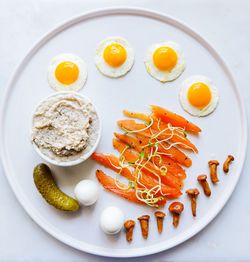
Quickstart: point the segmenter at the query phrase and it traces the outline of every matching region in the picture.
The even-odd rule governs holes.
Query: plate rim
[[[200,221],[196,223],[194,229],[192,227],[185,232],[182,237],[178,237],[178,239],[173,238],[172,243],[167,246],[163,242],[159,244],[154,244],[146,248],[143,247],[130,249],[117,249],[97,247],[93,245],[79,241],[71,237],[52,226],[45,220],[39,214],[25,199],[25,195],[22,190],[16,182],[13,175],[10,174],[6,159],[5,146],[0,147],[0,153],[3,170],[12,190],[18,201],[31,218],[44,230],[58,240],[81,251],[100,256],[121,258],[136,257],[150,255],[167,250],[184,242],[192,237],[205,228],[218,214],[223,208],[231,196],[237,184],[242,172],[246,156],[247,144],[247,118],[245,104],[231,72],[226,64],[212,45],[199,34],[185,23],[174,17],[158,11],[139,7],[121,6],[119,7],[93,9],[64,20],[46,33],[26,52],[26,54],[17,65],[4,90],[2,100],[0,112],[0,126],[3,126],[5,115],[4,109],[12,86],[22,71],[22,65],[25,65],[39,49],[42,46],[49,40],[60,32],[81,21],[87,20],[92,18],[113,15],[138,15],[151,18],[162,21],[166,23],[171,24],[187,33],[196,39],[202,45],[208,49],[211,55],[217,60],[229,79],[239,102],[241,116],[242,128],[241,152],[238,164],[238,175],[234,177],[233,182],[228,189],[228,193],[226,193],[220,198],[216,207]],[[4,145],[4,136],[2,132],[0,138],[0,143]]]

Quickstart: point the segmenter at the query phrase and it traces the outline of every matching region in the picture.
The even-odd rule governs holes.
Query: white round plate
[[[245,111],[240,95],[231,74],[221,58],[207,42],[191,29],[182,23],[166,15],[142,9],[128,8],[116,8],[93,11],[79,16],[64,23],[44,36],[30,51],[18,67],[11,80],[6,92],[1,114],[1,154],[5,173],[18,199],[26,211],[42,228],[59,240],[75,248],[94,254],[113,257],[133,257],[151,254],[171,248],[190,238],[202,229],[217,215],[231,195],[240,176],[245,157],[247,136]],[[185,194],[180,199],[185,203],[185,210],[181,217],[180,224],[176,230],[172,227],[171,214],[166,217],[164,232],[160,236],[157,232],[153,209],[128,202],[100,188],[100,198],[94,206],[86,208],[75,214],[64,213],[56,210],[45,202],[35,188],[32,176],[33,167],[42,160],[35,152],[30,142],[29,130],[32,112],[39,101],[53,92],[47,81],[47,69],[52,58],[61,53],[73,53],[81,57],[87,62],[88,72],[88,82],[80,92],[89,97],[98,108],[103,129],[98,151],[103,152],[113,152],[112,141],[113,132],[118,129],[115,122],[123,117],[122,110],[127,109],[142,112],[148,112],[150,104],[162,105],[186,117],[200,126],[203,131],[198,137],[190,137],[200,150],[198,155],[192,155],[193,167],[187,170],[188,177],[185,182],[185,188],[198,186],[196,179],[198,174],[208,172],[208,159],[218,159],[222,164],[229,152],[236,157],[228,176],[223,174],[221,164],[219,168],[220,183],[212,188],[212,196],[207,198],[201,193],[198,200],[198,216],[194,219],[191,214],[190,203]],[[195,118],[183,111],[178,101],[178,94],[181,82],[192,74],[202,74],[212,79],[217,86],[220,96],[218,108],[209,117]],[[174,82],[163,84],[150,77],[146,71],[143,62],[148,47],[155,43],[173,40],[181,45],[185,55],[187,68],[184,73]],[[110,79],[100,74],[94,65],[95,48],[99,42],[110,36],[121,36],[128,40],[135,49],[135,65],[125,77],[118,79]],[[99,227],[99,217],[103,209],[110,205],[115,205],[121,208],[128,218],[134,219],[143,214],[151,215],[149,238],[146,240],[142,239],[138,222],[135,227],[133,243],[126,243],[124,231],[115,236],[106,236]],[[77,182],[85,178],[96,180],[94,173],[99,165],[90,160],[81,165],[69,168],[51,167],[55,173],[59,186],[66,192],[73,195],[73,189]],[[108,174],[112,174],[111,170],[106,170]],[[167,204],[164,210],[168,213]]]

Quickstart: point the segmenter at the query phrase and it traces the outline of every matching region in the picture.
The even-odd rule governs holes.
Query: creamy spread
[[[87,153],[94,145],[97,139],[99,128],[99,122],[95,109],[90,101],[76,94],[66,93],[64,94],[60,94],[50,97],[39,105],[33,117],[32,134],[32,142],[35,143],[42,153],[52,159],[60,162],[71,161],[79,158]]]

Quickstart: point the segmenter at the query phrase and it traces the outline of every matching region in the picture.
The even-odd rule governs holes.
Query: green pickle
[[[46,201],[51,205],[60,210],[67,211],[77,211],[79,208],[79,202],[73,198],[67,195],[59,189],[52,175],[52,173],[50,169],[46,164],[42,163],[37,165],[34,169],[33,174],[34,182],[38,190]]]

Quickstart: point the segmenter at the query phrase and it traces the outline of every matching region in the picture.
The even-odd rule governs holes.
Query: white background
[[[96,8],[121,5],[145,7],[160,11],[173,16],[185,22],[197,31],[214,46],[227,63],[232,71],[244,98],[248,113],[250,110],[250,80],[249,76],[250,70],[250,1],[244,0],[233,1],[225,0],[177,0],[173,1],[153,0],[118,0],[114,1],[102,0],[73,0],[69,1],[63,0],[0,0],[0,97],[16,65],[34,43],[44,34],[62,21],[79,13]],[[233,195],[226,206],[214,221],[199,234],[183,244],[168,251],[141,259],[131,259],[135,261],[250,261],[250,176],[247,171],[250,167],[246,158],[245,167],[238,185]],[[0,222],[0,261],[113,261],[109,258],[105,259],[86,254],[73,249],[61,243],[48,235],[33,222],[21,207],[14,196],[0,166],[0,185],[1,201]],[[230,122],[230,116],[225,116]]]

